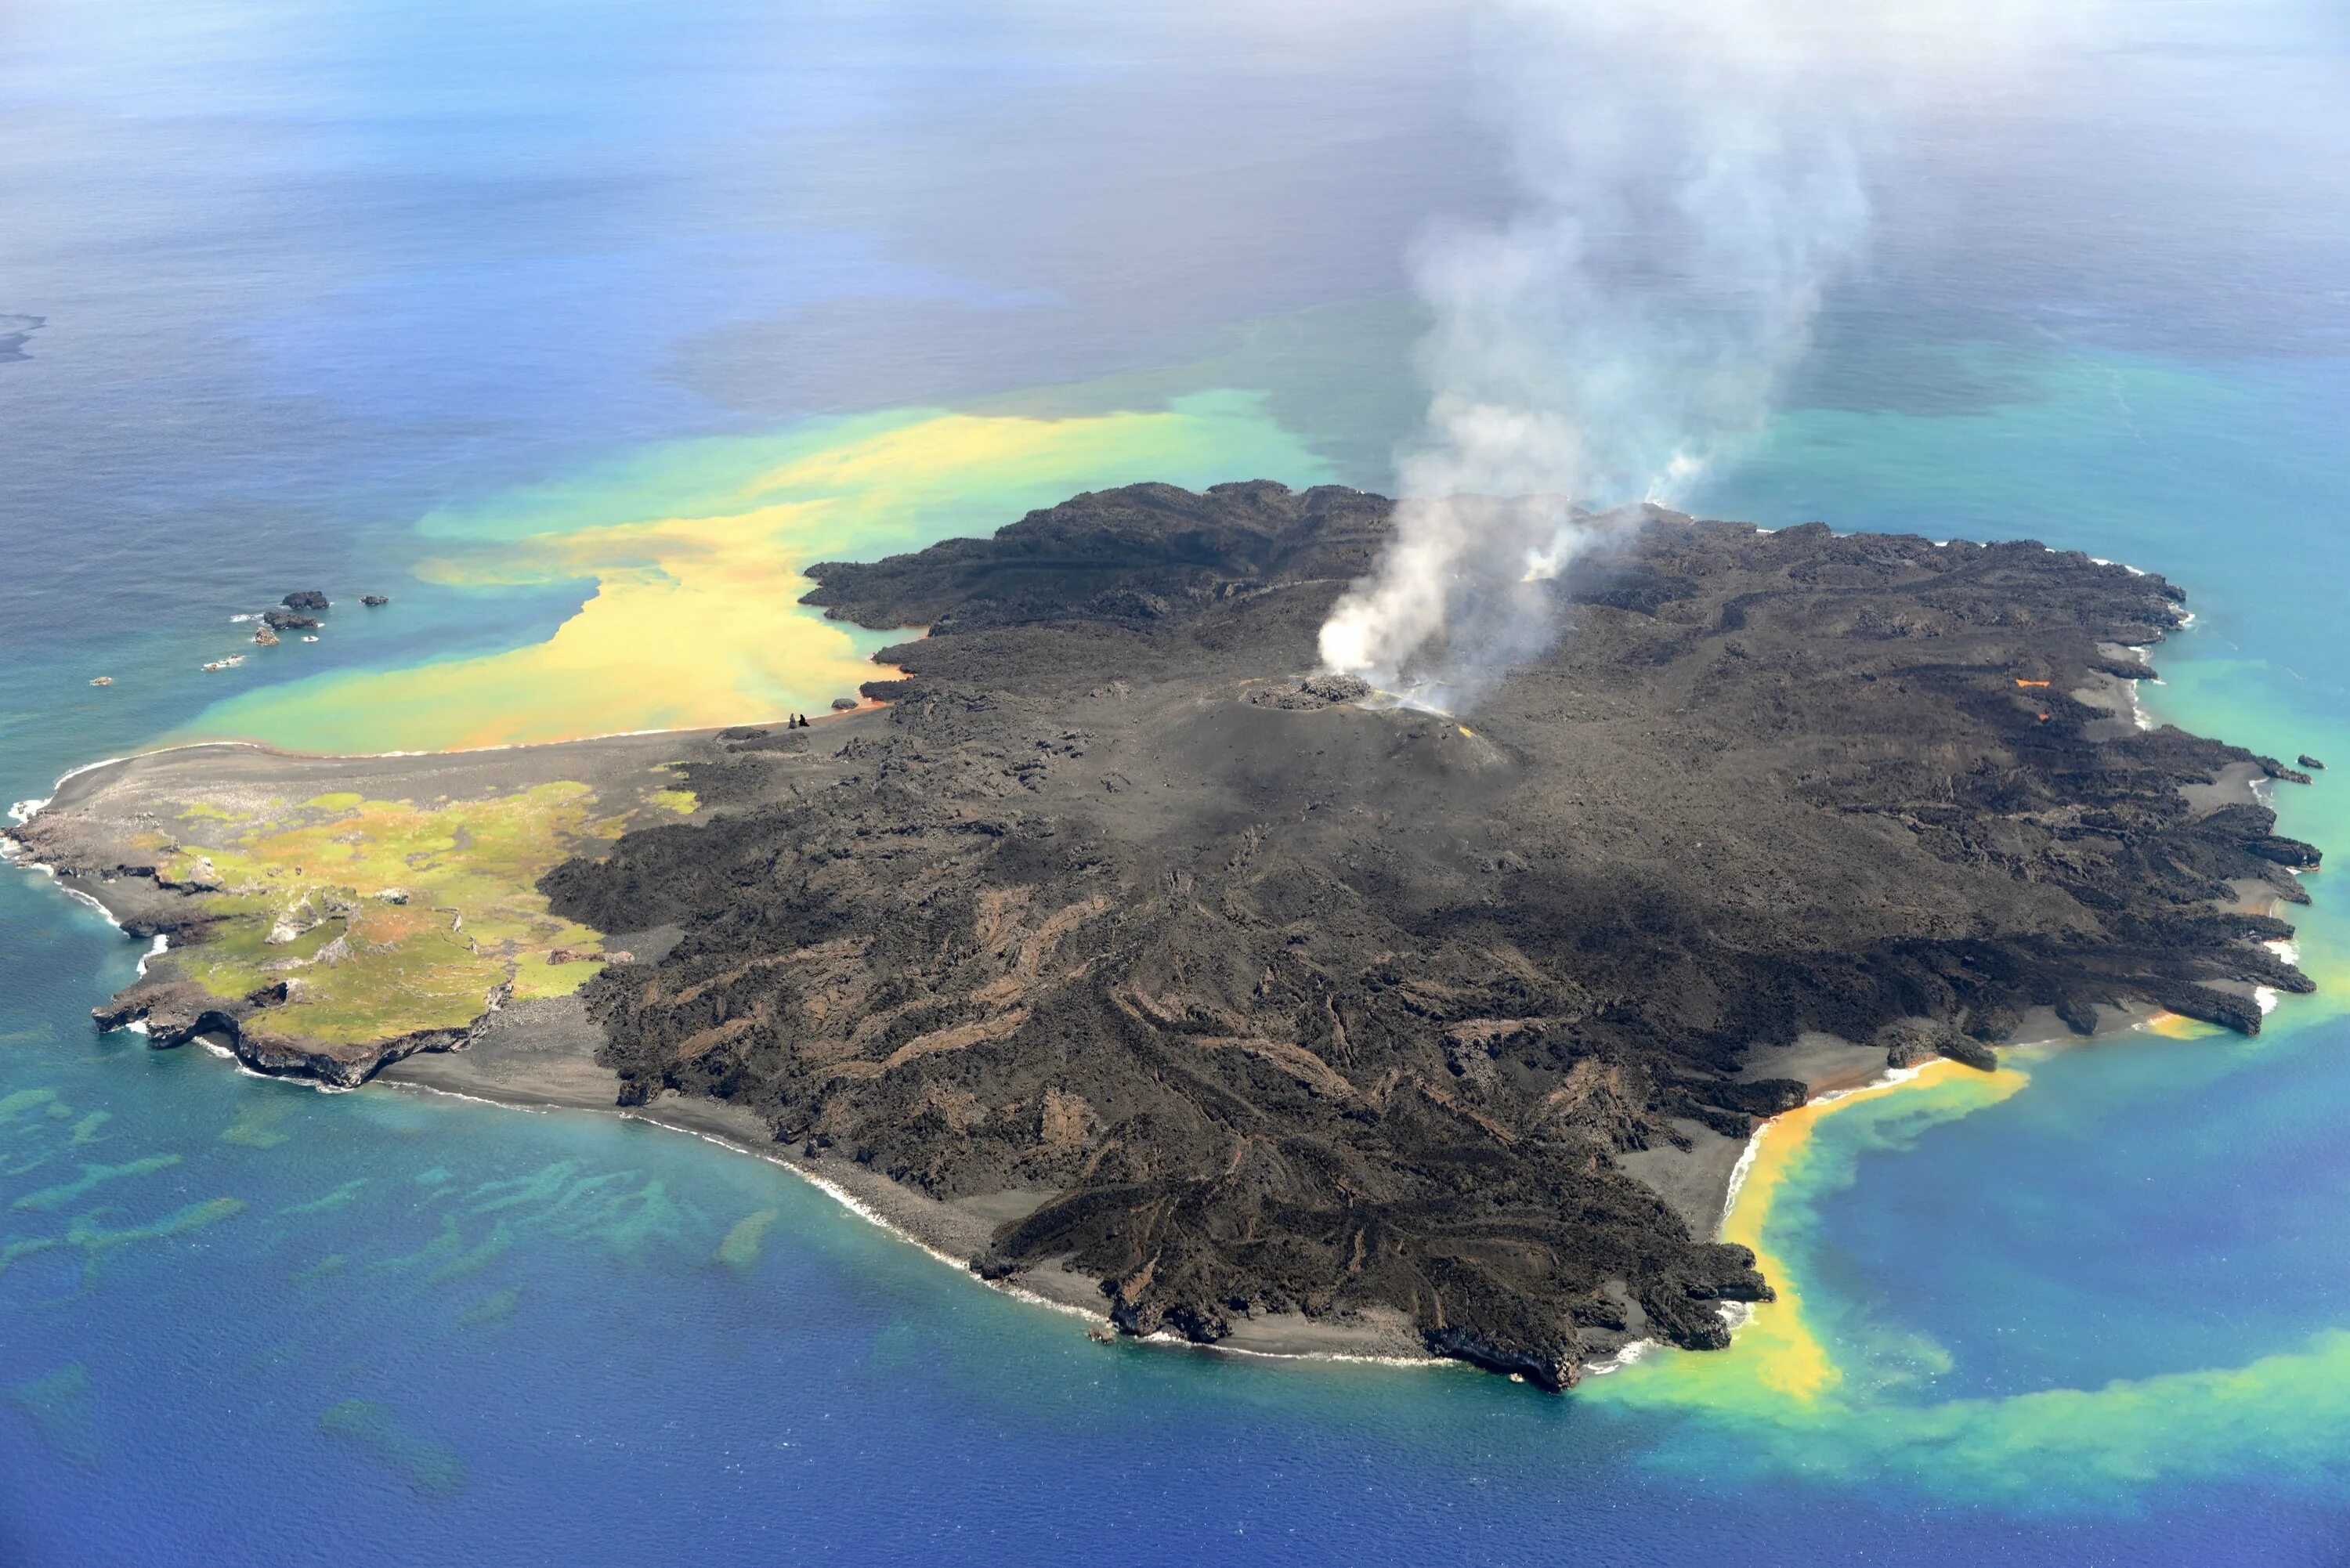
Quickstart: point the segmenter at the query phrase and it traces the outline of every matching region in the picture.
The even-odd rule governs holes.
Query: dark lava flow
[[[612,967],[588,992],[629,1102],[674,1092],[753,1106],[790,1143],[949,1199],[1019,1192],[977,1268],[993,1276],[1055,1262],[1099,1280],[1120,1327],[1216,1341],[1242,1317],[1401,1318],[1433,1349],[1559,1386],[1636,1333],[1701,1348],[1727,1341],[1721,1303],[1767,1295],[1750,1253],[1692,1232],[1617,1157],[1748,1130],[1807,1091],[1747,1067],[1753,1052],[1809,1031],[1983,1063],[2033,1007],[2091,1029],[2100,1004],[2144,1002],[2254,1032],[2253,985],[2309,986],[2260,943],[2291,929],[2246,904],[2303,898],[2287,869],[2317,863],[2248,792],[2180,791],[2287,770],[2219,742],[2130,722],[2125,681],[2179,615],[2168,584],[2066,551],[1700,522],[1657,512],[1557,606],[1570,629],[1552,656],[1511,676],[1470,721],[1328,700],[1305,689],[1325,611],[1385,539],[1390,503],[1360,492],[1253,483],[1193,494],[1159,484],[1082,496],[1001,531],[872,565],[823,565],[810,601],[868,628],[928,626],[930,636],[883,653],[906,677],[866,688],[891,707],[809,730],[733,731],[689,774],[711,820],[639,832],[546,879],[559,910],[607,930],[683,928],[666,957]]]

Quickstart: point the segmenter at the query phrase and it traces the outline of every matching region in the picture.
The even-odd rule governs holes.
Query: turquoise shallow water
[[[1727,1371],[1694,1392],[1669,1356],[1563,1400],[1456,1370],[1264,1364],[1087,1343],[1072,1320],[990,1293],[761,1163],[649,1127],[373,1092],[329,1097],[86,1028],[87,1008],[129,977],[137,949],[29,873],[4,873],[0,903],[0,1560],[22,1563],[769,1561],[1578,1561],[2294,1563],[2338,1561],[2350,1530],[2350,1247],[2344,1247],[2350,939],[2323,872],[2303,948],[2325,992],[2285,1002],[2261,1040],[2144,1038],[2026,1062],[2028,1086],[1965,1114],[1927,1094],[1825,1119],[1772,1209],[1771,1233],[1845,1392],[1806,1407]],[[65,768],[207,724],[211,704],[283,679],[286,663],[207,677],[230,611],[317,580],[341,596],[388,584],[400,612],[305,649],[322,670],[371,670],[539,642],[580,605],[584,582],[488,588],[411,580],[428,516],[498,514],[507,497],[720,435],[763,439],[816,413],[914,406],[1055,414],[1142,410],[1215,387],[1263,393],[1253,447],[1369,485],[1408,412],[1394,255],[1430,204],[1487,199],[1447,171],[1481,166],[1445,26],[1382,13],[1341,53],[1231,18],[1158,16],[1079,35],[1060,16],[718,7],[689,16],[613,3],[587,11],[181,6],[102,27],[75,7],[26,6],[0,66],[0,156],[15,222],[0,236],[0,310],[46,318],[1,369],[1,793],[36,796]],[[2162,714],[2272,752],[2350,762],[2344,516],[2350,514],[2350,225],[2337,101],[2350,46],[2320,9],[2186,7],[2105,40],[1905,153],[1873,274],[1851,286],[1782,418],[1700,504],[1761,521],[2038,538],[2159,569],[2190,588],[2198,623],[2160,654]],[[2350,853],[2349,767],[2280,797],[2285,830]]]

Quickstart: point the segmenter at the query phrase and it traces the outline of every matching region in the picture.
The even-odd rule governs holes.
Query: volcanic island
[[[163,1047],[203,1038],[260,1072],[421,1085],[523,1104],[610,1107],[729,1140],[793,1166],[987,1279],[1102,1314],[1121,1332],[1255,1350],[1448,1355],[1558,1388],[1634,1340],[1721,1347],[1741,1303],[1770,1297],[1752,1252],[1714,1240],[1739,1155],[1762,1118],[1935,1054],[1990,1068],[2002,1044],[2123,1028],[2159,1010],[2256,1033],[2263,991],[2310,990],[2282,946],[2317,849],[2275,834],[2268,781],[2303,778],[2273,759],[2140,720],[2134,694],[2184,597],[2160,577],[2048,547],[1700,521],[1651,507],[1618,525],[1605,557],[1551,588],[1565,635],[1463,717],[1417,709],[1315,669],[1317,628],[1388,539],[1393,504],[1373,493],[1259,483],[1089,493],[1000,530],[872,564],[813,566],[807,602],[859,627],[928,630],[888,650],[856,711],[800,722],[423,757],[320,759],[225,744],[161,752],[73,774],[14,832],[16,850],[159,944],[140,980],[96,1012]]]

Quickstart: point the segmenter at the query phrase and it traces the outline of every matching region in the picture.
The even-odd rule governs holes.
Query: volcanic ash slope
[[[928,626],[930,636],[883,653],[907,678],[868,687],[889,709],[806,729],[733,732],[685,771],[708,819],[634,832],[545,881],[556,911],[608,932],[673,924],[685,934],[659,961],[615,964],[586,990],[626,1100],[712,1096],[756,1112],[816,1165],[855,1163],[931,1197],[1007,1214],[973,1265],[993,1278],[1097,1279],[1120,1327],[1215,1342],[1269,1321],[1403,1324],[1423,1346],[1559,1386],[1633,1334],[1702,1348],[1726,1341],[1724,1303],[1768,1293],[1745,1249],[1714,1243],[1644,1179],[1804,1098],[1804,1082],[1769,1075],[1822,1032],[1905,1061],[1937,1050],[1980,1063],[2035,1007],[2089,1030],[2103,1006],[2147,1003],[2255,1031],[2253,987],[2308,985],[2259,944],[2289,929],[2263,911],[2316,857],[2234,782],[2282,769],[2220,742],[2132,723],[2125,682],[2178,618],[2175,589],[2073,552],[1646,517],[1608,561],[1558,590],[1569,630],[1553,656],[1512,676],[1469,722],[1301,691],[1326,610],[1385,538],[1390,503],[1363,493],[1256,483],[1191,493],[1154,484],[1079,497],[1000,532],[872,565],[816,566],[815,601],[866,627]]]

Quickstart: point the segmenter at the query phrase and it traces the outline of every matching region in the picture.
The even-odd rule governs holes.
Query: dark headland
[[[633,951],[563,1001],[511,1006],[387,1074],[503,1098],[618,1102],[763,1147],[836,1182],[988,1276],[1104,1308],[1122,1330],[1245,1345],[1423,1349],[1561,1386],[1634,1336],[1721,1345],[1726,1303],[1768,1295],[1751,1253],[1711,1240],[1731,1158],[1754,1125],[1829,1082],[1938,1053],[1988,1066],[1998,1045],[2043,1026],[2085,1033],[2154,1007],[2256,1032],[2255,988],[2309,989],[2270,948],[2317,851],[2279,836],[2251,782],[2298,774],[2234,746],[2136,722],[2131,683],[2180,613],[2169,584],[2069,551],[1709,523],[1656,510],[1560,593],[1565,639],[1461,722],[1310,681],[1324,614],[1387,536],[1390,503],[1365,493],[1255,483],[1194,494],[1156,484],[1082,496],[1002,530],[871,565],[821,565],[810,601],[859,626],[930,629],[879,657],[903,675],[866,688],[889,706],[797,727],[656,739],[700,804],[691,819],[632,829],[545,877],[553,909]],[[18,832],[27,851],[154,929],[202,940],[202,922],[109,848],[128,782],[84,782]],[[560,777],[564,746],[500,755]]]

